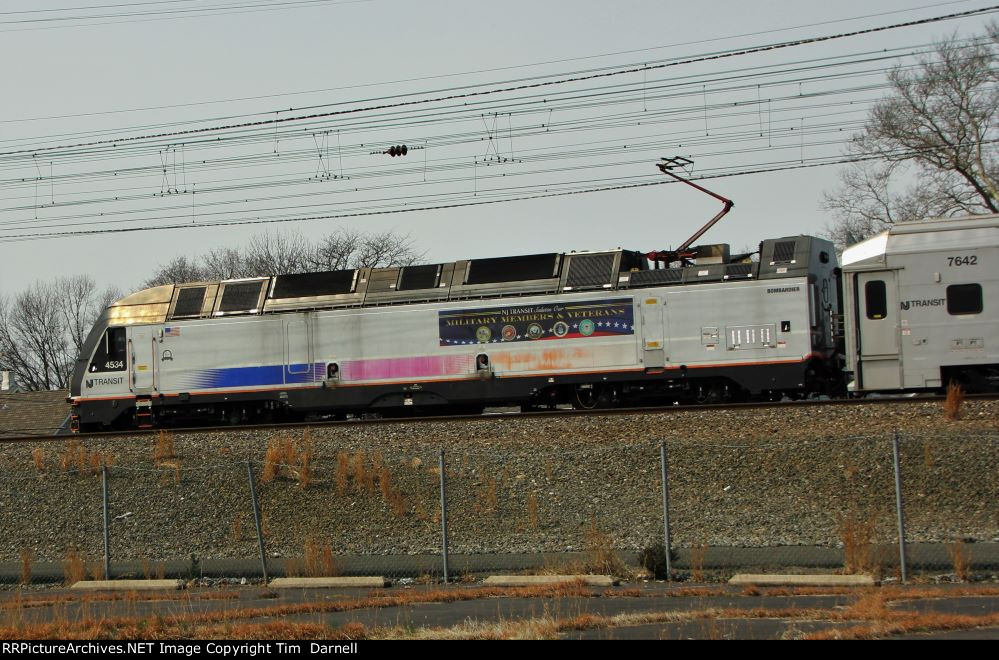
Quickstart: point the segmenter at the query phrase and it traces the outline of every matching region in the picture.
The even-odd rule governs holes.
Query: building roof
[[[16,393],[5,392],[0,394],[0,438],[35,435],[53,435],[69,427],[67,421],[70,412],[70,404],[66,401],[68,390],[54,390]]]

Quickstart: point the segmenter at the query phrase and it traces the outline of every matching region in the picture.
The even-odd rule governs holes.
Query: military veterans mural
[[[569,339],[634,334],[633,300],[629,297],[609,300],[594,300],[566,303],[514,304],[498,307],[438,311],[440,345],[445,346],[561,339]]]

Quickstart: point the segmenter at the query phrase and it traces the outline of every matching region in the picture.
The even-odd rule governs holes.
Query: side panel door
[[[135,393],[151,393],[156,387],[157,350],[155,333],[159,329],[148,326],[134,326],[129,329],[128,352],[127,350],[130,390]]]
[[[859,374],[861,388],[865,390],[896,389],[901,387],[899,307],[897,277],[895,271],[881,271],[857,274],[856,286],[858,330]]]
[[[645,369],[665,367],[666,353],[666,341],[664,331],[664,300],[657,296],[646,296],[641,299],[643,362]]]
[[[311,336],[312,314],[295,315],[295,317],[284,320],[284,383],[299,383],[312,381],[312,347]]]

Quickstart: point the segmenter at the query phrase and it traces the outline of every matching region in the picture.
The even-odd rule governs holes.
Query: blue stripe
[[[203,370],[193,375],[191,385],[193,387],[207,389],[219,389],[303,383],[314,382],[322,377],[323,363],[312,364],[301,363],[288,366],[288,373],[284,365],[270,365]]]

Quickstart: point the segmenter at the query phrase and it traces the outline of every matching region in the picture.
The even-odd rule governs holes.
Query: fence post
[[[246,464],[250,491],[253,507],[260,559],[264,583],[265,585],[269,582],[267,570],[265,549],[261,521],[260,512],[256,493],[251,461],[247,460]]]
[[[442,447],[439,454],[440,487],[441,505],[442,552],[443,564],[443,581],[445,585],[448,583],[448,545],[447,512],[446,483],[445,469],[444,450]]]
[[[108,482],[108,473],[106,465],[102,465],[102,482],[103,504],[103,537],[104,559],[104,580],[111,580],[110,565],[109,526],[109,505]]]
[[[892,436],[893,458],[896,502],[897,518],[899,541],[899,551],[901,570],[901,583],[906,584],[907,578],[906,537],[905,532],[904,513],[902,497],[899,451],[898,432],[895,428]]]
[[[667,581],[672,581],[671,550],[671,538],[669,508],[668,469],[666,447],[665,440],[660,443],[661,470],[662,482],[662,496],[664,528],[664,538],[666,553],[666,561]]]

